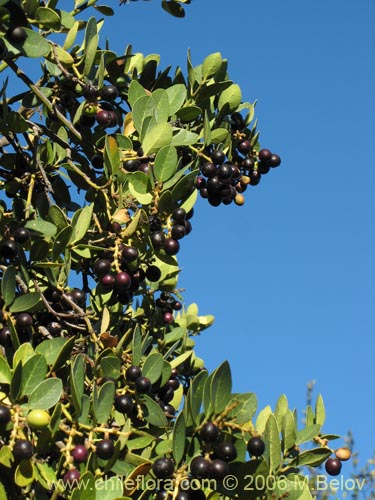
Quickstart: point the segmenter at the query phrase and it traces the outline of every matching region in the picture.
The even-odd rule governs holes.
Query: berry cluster
[[[193,215],[193,209],[188,214],[183,208],[179,207],[172,212],[171,219],[171,227],[164,228],[159,217],[157,216],[150,216],[149,220],[150,228],[150,240],[153,248],[156,252],[163,250],[168,255],[176,255],[180,248],[179,240],[190,233],[192,229],[192,226],[190,220]]]
[[[338,448],[335,452],[335,457],[328,458],[325,464],[325,469],[328,474],[332,476],[336,476],[340,474],[342,467],[342,461],[346,461],[350,459],[351,455],[351,451],[347,448]]]
[[[163,318],[164,323],[169,324],[173,323],[174,320],[173,311],[180,311],[182,308],[182,303],[174,298],[169,292],[162,292],[159,298],[155,300],[155,305],[160,308]]]

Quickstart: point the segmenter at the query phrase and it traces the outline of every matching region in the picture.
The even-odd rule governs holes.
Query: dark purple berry
[[[131,284],[131,278],[129,274],[125,272],[118,272],[115,277],[115,281],[114,285],[117,292],[119,293],[123,293],[127,291],[130,288]]]
[[[155,231],[151,233],[150,238],[152,245],[155,250],[158,250],[162,248],[164,244],[165,240],[165,234],[161,231]]]
[[[5,346],[9,344],[11,337],[11,332],[9,327],[5,327],[0,330],[0,345]]]
[[[151,282],[156,282],[160,280],[161,276],[161,270],[156,266],[153,265],[148,267],[145,274],[146,274],[146,278]]]
[[[180,247],[179,243],[176,239],[172,238],[166,238],[163,246],[165,253],[169,255],[176,255],[178,252]]]
[[[325,464],[325,469],[328,474],[332,476],[337,476],[341,471],[342,465],[341,461],[337,458],[328,458]]]
[[[259,437],[251,437],[247,444],[247,448],[249,455],[257,457],[261,456],[264,453],[265,449],[265,444],[263,440]]]
[[[173,238],[177,240],[183,238],[186,234],[186,230],[185,225],[180,224],[176,224],[172,227],[171,234],[172,238]]]
[[[0,256],[7,259],[13,259],[17,257],[18,253],[18,244],[13,240],[3,240],[0,245]]]
[[[87,449],[84,445],[80,444],[77,444],[71,454],[73,459],[76,463],[81,463],[86,461],[88,457],[89,454]]]
[[[94,86],[90,84],[87,85],[86,84],[82,90],[82,94],[85,99],[90,100],[88,101],[94,100],[99,96],[99,92],[97,88]]]
[[[126,262],[131,262],[137,260],[137,259],[139,255],[138,250],[136,247],[130,246],[125,246],[122,251],[122,257],[125,261]]]
[[[12,43],[15,44],[21,44],[26,40],[27,36],[27,34],[23,27],[19,26],[18,26],[7,31],[6,36],[7,40]]]
[[[215,452],[218,457],[223,460],[227,462],[233,461],[237,456],[237,451],[233,443],[224,441],[220,443],[219,443],[215,449]]]
[[[267,149],[261,149],[258,154],[258,156],[259,160],[264,162],[268,162],[272,155],[271,151]]]
[[[193,477],[196,478],[200,479],[207,478],[210,472],[211,467],[211,463],[206,459],[203,457],[195,457],[190,464],[190,471]]]
[[[64,474],[63,479],[64,482],[67,487],[72,489],[73,487],[78,486],[78,482],[80,478],[80,473],[77,469],[73,468],[71,469],[70,469]]]
[[[180,384],[179,380],[176,378],[172,378],[167,381],[167,386],[171,388],[172,388],[173,391],[175,391],[179,388]]]
[[[183,208],[179,207],[174,210],[172,214],[172,219],[176,222],[180,223],[184,221],[186,217],[186,212]]]
[[[124,169],[129,172],[134,172],[138,170],[138,168],[141,164],[141,162],[139,160],[135,159],[130,159],[126,161],[123,164]]]
[[[30,232],[27,228],[19,227],[14,231],[13,236],[16,242],[19,243],[24,243],[30,239]]]
[[[204,176],[209,178],[214,176],[215,174],[216,176],[217,169],[216,165],[212,163],[208,162],[207,162],[203,164],[201,168],[201,171]]]
[[[5,425],[10,422],[11,418],[11,414],[9,408],[3,405],[0,405],[0,425]]]
[[[229,471],[229,467],[228,463],[220,459],[213,459],[211,463],[210,470],[209,474],[211,478],[218,480],[222,480],[226,476],[227,476]]]
[[[103,276],[111,272],[111,263],[109,260],[105,259],[99,259],[94,263],[94,267],[93,267],[95,274],[99,277]]]
[[[20,313],[17,315],[16,322],[17,327],[22,328],[28,328],[32,326],[33,324],[33,320],[32,316],[28,313]]]
[[[165,387],[163,387],[158,393],[159,398],[166,404],[173,400],[174,395],[174,391],[171,387],[167,386]]]
[[[135,380],[135,388],[138,393],[142,394],[146,394],[150,392],[151,388],[151,382],[147,377],[141,376]]]
[[[106,85],[101,89],[100,94],[101,98],[106,101],[110,101],[109,102],[113,101],[119,96],[119,92],[116,86],[112,85]]]
[[[166,457],[162,457],[157,459],[156,459],[152,466],[152,470],[155,476],[160,479],[166,479],[172,476],[172,475],[174,471],[174,463],[172,459]]]
[[[131,365],[126,371],[125,375],[127,380],[131,382],[133,382],[142,375],[142,372],[140,367],[135,365]]]
[[[53,335],[60,335],[60,334],[62,330],[62,326],[59,322],[53,321],[47,324],[47,330]]]
[[[237,147],[238,151],[243,154],[247,154],[250,152],[251,148],[251,144],[249,140],[244,140],[240,142]]]
[[[109,289],[113,289],[115,282],[115,278],[114,276],[110,274],[105,274],[107,275],[102,276],[100,280],[100,283],[105,287]]]
[[[216,150],[212,152],[211,157],[212,162],[216,165],[220,165],[224,163],[225,159],[225,155],[223,151],[217,150]]]
[[[268,166],[270,166],[272,168],[278,167],[281,163],[281,159],[279,155],[273,153],[268,161]]]
[[[110,459],[113,456],[115,448],[113,441],[110,439],[103,439],[97,443],[96,446],[96,455],[100,458],[106,460]]]
[[[32,443],[31,442],[27,440],[22,439],[17,441],[16,441],[13,448],[13,454],[15,458],[20,459],[27,459],[31,458],[34,453],[34,447]]]
[[[163,319],[164,323],[168,324],[172,324],[174,321],[174,317],[172,313],[170,312],[165,312],[163,315]]]
[[[129,395],[123,394],[125,395],[120,395],[116,396],[114,403],[115,409],[119,412],[123,414],[127,414],[131,412],[132,411],[134,407],[134,403],[132,399]]]
[[[213,442],[218,438],[219,434],[219,430],[217,426],[212,422],[207,422],[202,428],[199,433],[200,438],[204,441],[207,442]]]

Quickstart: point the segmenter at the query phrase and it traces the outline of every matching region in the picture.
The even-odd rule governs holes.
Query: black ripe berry
[[[160,280],[161,276],[161,270],[156,266],[152,265],[148,267],[146,271],[146,278],[151,282],[156,282]]]
[[[80,476],[80,472],[75,468],[71,468],[73,469],[70,469],[65,473],[63,477],[63,481],[68,488],[72,488],[77,485],[78,480],[79,482]]]
[[[173,400],[174,394],[174,390],[170,387],[168,386],[166,386],[162,388],[158,393],[159,398],[166,404]]]
[[[0,345],[5,346],[9,344],[11,337],[11,332],[9,328],[10,327],[5,327],[0,330]]]
[[[264,162],[268,162],[272,155],[271,151],[267,149],[261,149],[258,154],[258,157],[260,161]]]
[[[190,500],[190,496],[188,492],[183,490],[182,490],[178,492],[175,498],[175,500]]]
[[[30,239],[30,232],[27,228],[19,227],[14,231],[13,236],[16,242],[19,243],[24,243]]]
[[[107,85],[102,88],[102,89],[100,93],[101,97],[104,101],[114,101],[119,95],[119,93],[117,87],[113,85]]]
[[[131,284],[131,278],[129,274],[125,272],[120,272],[116,274],[115,279],[114,285],[117,292],[119,293],[123,293],[127,291],[130,288]]]
[[[264,452],[265,450],[265,444],[263,440],[259,437],[253,437],[248,441],[247,445],[247,449],[250,456],[260,457]]]
[[[230,462],[234,460],[237,456],[237,452],[235,447],[233,443],[224,441],[220,443],[216,447],[215,451],[216,455],[221,459],[227,462]]]
[[[99,277],[103,276],[111,272],[111,263],[109,260],[105,259],[99,259],[94,263],[94,267],[93,267],[95,274]]]
[[[201,168],[201,171],[204,176],[209,178],[214,176],[215,174],[216,176],[217,168],[214,163],[207,162],[203,164]]]
[[[165,234],[161,231],[155,231],[151,233],[150,237],[152,245],[155,250],[158,250],[162,248],[164,244],[165,238]]]
[[[224,163],[225,159],[225,155],[222,151],[218,150],[216,150],[212,152],[211,157],[212,162],[216,165],[220,165]]]
[[[243,154],[247,154],[249,153],[251,149],[251,145],[250,141],[246,140],[244,140],[240,142],[237,147],[238,151]]]
[[[9,42],[16,44],[21,44],[26,40],[27,36],[27,34],[23,27],[19,26],[19,27],[12,28],[7,32],[6,37],[7,38]]]
[[[179,243],[176,239],[172,238],[166,238],[163,246],[164,250],[167,255],[176,255],[178,252],[180,247]]]
[[[172,476],[172,475],[174,471],[174,463],[172,459],[166,457],[162,457],[157,459],[156,459],[152,466],[152,470],[156,477],[160,479],[166,479]]]
[[[330,458],[326,461],[325,465],[325,469],[328,474],[332,476],[336,476],[340,473],[342,466],[342,465],[341,461],[337,458]]]
[[[142,375],[142,372],[140,367],[135,365],[131,365],[126,371],[126,379],[130,382],[135,382],[136,379]]]
[[[203,457],[197,457],[192,460],[192,461],[190,465],[190,471],[193,477],[199,479],[203,478],[207,478],[209,474],[211,465],[209,461]]]
[[[217,480],[222,480],[226,476],[227,476],[229,471],[229,467],[228,463],[220,459],[215,459],[211,461],[210,472],[210,477]]]
[[[122,251],[122,258],[123,258],[125,262],[130,262],[135,261],[138,257],[139,253],[137,248],[132,246],[125,246]]]
[[[186,230],[185,225],[180,224],[176,224],[172,227],[171,234],[172,238],[178,240],[182,238],[186,235]]]
[[[279,155],[275,154],[272,154],[267,163],[268,163],[268,167],[269,166],[272,168],[278,167],[281,163],[281,159]]]
[[[115,281],[115,277],[114,276],[110,274],[105,274],[107,275],[102,276],[100,280],[100,283],[105,287],[108,289],[113,289]]]
[[[106,460],[112,458],[115,449],[113,441],[110,439],[103,439],[97,443],[96,446],[96,455],[100,458]]]
[[[146,394],[150,392],[151,388],[151,382],[147,377],[141,376],[135,380],[135,388],[138,393],[142,394]]]
[[[183,208],[179,207],[174,210],[172,214],[172,219],[177,222],[180,223],[185,220],[186,216],[186,212]]]
[[[125,161],[123,164],[124,169],[129,172],[133,172],[137,171],[141,163],[139,160],[135,159],[132,159]]]
[[[3,405],[0,405],[0,425],[6,425],[11,419],[11,414],[9,408]]]
[[[114,403],[115,409],[119,412],[123,414],[127,414],[131,412],[132,411],[134,407],[134,403],[131,397],[130,396],[125,394],[126,395],[120,395],[116,396]]]
[[[180,384],[179,380],[176,378],[172,378],[168,380],[166,385],[171,388],[172,388],[173,391],[175,391],[179,388]]]
[[[103,109],[99,111],[98,111],[95,116],[97,122],[104,127],[111,127],[116,125],[117,123],[117,116],[115,112]]]
[[[81,463],[86,461],[88,457],[88,451],[84,445],[80,444],[77,444],[71,454],[73,459],[76,463]]]
[[[34,453],[34,447],[32,443],[31,442],[27,440],[22,439],[17,441],[16,441],[13,448],[13,454],[15,458],[20,459],[27,459],[31,458]]]
[[[207,422],[202,428],[199,433],[200,438],[204,441],[207,442],[213,442],[218,438],[219,434],[219,430],[217,426],[212,422]]]
[[[26,328],[31,327],[33,323],[33,319],[31,315],[28,313],[19,313],[17,316],[16,321],[16,325],[20,328]]]
[[[17,257],[18,253],[18,247],[17,243],[13,240],[3,240],[0,245],[0,256],[7,259],[13,259]]]
[[[83,97],[88,100],[95,100],[99,95],[98,89],[93,85],[89,84],[87,85],[85,85],[82,91]]]

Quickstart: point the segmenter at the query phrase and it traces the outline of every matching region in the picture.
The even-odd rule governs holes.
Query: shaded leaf
[[[48,409],[55,405],[59,400],[61,396],[63,388],[61,379],[54,378],[50,378],[45,380],[38,385],[30,395],[29,402],[29,407],[32,409]]]

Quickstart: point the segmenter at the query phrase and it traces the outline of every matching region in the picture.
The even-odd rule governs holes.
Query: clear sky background
[[[307,381],[316,380],[316,391],[323,394],[328,415],[325,430],[343,435],[351,428],[363,464],[375,449],[374,340],[374,278],[375,222],[374,218],[375,96],[374,37],[375,3],[371,0],[192,0],[184,20],[172,18],[161,10],[159,0],[133,2],[116,9],[116,17],[108,19],[103,34],[107,33],[112,49],[121,50],[130,42],[136,52],[162,54],[162,68],[170,64],[186,67],[186,51],[190,46],[194,64],[200,64],[206,55],[219,50],[228,61],[230,77],[242,87],[244,100],[258,99],[257,113],[262,145],[282,155],[283,165],[265,176],[259,185],[247,191],[245,207],[212,207],[203,199],[198,204],[191,234],[181,242],[180,263],[184,267],[179,284],[185,288],[187,302],[197,302],[202,314],[214,313],[217,322],[197,340],[198,353],[211,371],[226,358],[231,362],[235,391],[255,391],[261,407],[274,404],[280,394],[285,392],[292,407],[304,408]],[[343,474],[351,467],[345,464]]]

